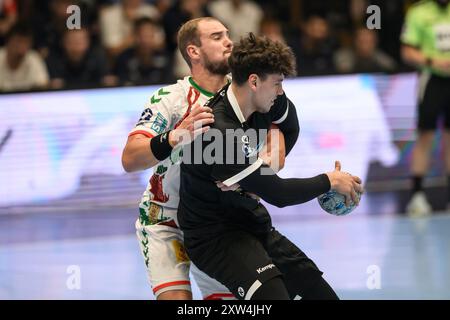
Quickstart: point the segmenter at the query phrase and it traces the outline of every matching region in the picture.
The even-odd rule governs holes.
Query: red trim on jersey
[[[222,298],[234,298],[234,295],[230,293],[214,293],[204,298],[203,300],[222,300]]]
[[[130,137],[137,134],[142,134],[149,138],[153,138],[155,136],[146,131],[142,130],[138,130],[136,131],[135,131],[129,134],[128,137]]]
[[[173,281],[175,282],[171,282],[165,283],[154,288],[153,289],[154,294],[156,294],[156,292],[164,288],[171,286],[188,285],[190,285],[190,281]]]
[[[190,114],[192,107],[193,104],[197,102],[197,101],[200,96],[200,92],[193,87],[190,87],[189,92],[187,98],[188,104],[188,108],[187,110],[181,119],[175,124],[174,129],[176,129],[186,117]],[[192,101],[192,96],[193,92],[195,96],[194,97]]]

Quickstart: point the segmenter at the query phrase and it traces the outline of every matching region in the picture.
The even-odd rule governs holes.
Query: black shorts
[[[277,276],[281,275],[292,300],[298,295],[302,298],[320,280],[323,273],[316,266],[300,249],[274,229],[259,237],[242,230],[226,232],[216,238],[201,242],[197,241],[192,242],[189,238],[185,238],[186,249],[189,256],[198,268],[225,285],[238,299],[249,299],[261,284]]]
[[[426,82],[423,95],[419,101],[418,108],[418,129],[423,131],[436,130],[440,116],[444,116],[444,125],[446,129],[450,129],[450,77],[447,78],[431,75],[428,81]]]

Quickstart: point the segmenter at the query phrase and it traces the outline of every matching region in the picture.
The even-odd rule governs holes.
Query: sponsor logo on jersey
[[[166,118],[160,113],[158,111],[156,118],[153,123],[151,127],[151,129],[157,133],[157,134],[161,134],[166,129],[168,122]]]
[[[147,122],[149,122],[153,114],[152,110],[150,108],[146,108],[142,113],[140,118],[136,126],[143,125]]]
[[[269,264],[269,265],[256,269],[257,273],[260,274],[265,271],[269,270],[275,267],[275,265],[273,264]]]
[[[246,135],[242,136],[241,140],[243,144],[242,147],[242,152],[243,152],[245,157],[248,158],[254,156],[259,152],[260,152],[262,148],[264,145],[264,141],[262,141],[254,148],[250,146],[250,142],[248,136],[244,136]]]

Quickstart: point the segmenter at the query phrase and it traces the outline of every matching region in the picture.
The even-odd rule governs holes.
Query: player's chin
[[[268,106],[267,111],[268,113],[273,106],[274,104],[274,101],[271,101]]]
[[[273,105],[272,103],[271,105],[270,105],[262,110],[261,109],[261,113],[268,113]]]

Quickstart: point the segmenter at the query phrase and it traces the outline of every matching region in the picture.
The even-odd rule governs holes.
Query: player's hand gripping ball
[[[345,201],[345,196],[341,194],[334,190],[331,190],[321,195],[317,198],[320,205],[322,209],[331,214],[339,216],[346,215],[352,212],[356,208],[356,204],[353,202],[348,206],[346,206]],[[358,201],[361,197],[361,193],[357,192]]]

